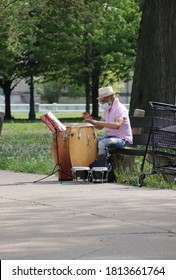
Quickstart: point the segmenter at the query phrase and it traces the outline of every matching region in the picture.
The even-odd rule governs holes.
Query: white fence
[[[42,104],[36,103],[35,106],[35,112],[49,112],[47,111],[56,112],[81,112],[85,111],[86,107],[86,105],[84,104]],[[11,112],[29,112],[30,108],[29,109],[29,104],[11,104]],[[0,111],[3,112],[5,111],[5,104],[0,104]],[[129,108],[129,104],[125,104],[128,110]],[[92,104],[90,104],[90,110],[92,110]],[[101,111],[101,106],[100,108],[100,113]]]

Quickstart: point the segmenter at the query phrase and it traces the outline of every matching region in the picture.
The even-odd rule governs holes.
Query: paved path
[[[156,190],[143,187],[141,188],[114,183],[94,184],[76,184],[73,182],[64,182],[61,184],[55,175],[35,183],[33,182],[43,177],[41,175],[17,173],[0,170],[0,259],[25,259],[81,260],[114,259],[176,259],[176,191],[168,190]]]

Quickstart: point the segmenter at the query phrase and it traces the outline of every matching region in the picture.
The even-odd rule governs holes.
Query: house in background
[[[26,80],[21,80],[17,86],[13,89],[11,96],[11,104],[29,104],[30,100],[30,92],[29,85],[24,81]],[[125,82],[121,81],[117,83],[117,88],[118,96],[121,102],[125,104],[129,104],[130,103],[132,84],[132,79],[131,81]],[[85,104],[85,97],[72,98],[67,96],[63,96],[59,98],[59,104]],[[40,95],[39,96],[35,90],[34,91],[34,100],[35,104],[40,104],[41,100]],[[0,88],[0,104],[4,104],[4,97],[2,88]]]
[[[11,94],[11,103],[14,104],[29,104],[30,100],[30,91],[29,86],[26,82],[25,80],[21,80],[18,84],[13,90]],[[35,103],[40,103],[40,97],[34,90],[34,97]],[[0,88],[0,103],[3,104],[4,102],[4,96],[2,88]]]

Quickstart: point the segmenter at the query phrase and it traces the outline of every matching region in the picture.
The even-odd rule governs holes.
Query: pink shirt
[[[131,144],[133,140],[132,136],[132,132],[129,117],[128,112],[126,107],[120,102],[118,98],[116,98],[113,103],[111,110],[105,110],[103,114],[102,120],[103,120],[106,122],[115,122],[116,118],[121,116],[125,119],[124,120],[120,128],[119,129],[115,129],[105,128],[106,134],[108,136],[114,136],[118,137],[127,141]]]

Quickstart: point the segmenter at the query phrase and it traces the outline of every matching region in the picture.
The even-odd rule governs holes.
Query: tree
[[[130,105],[130,114],[132,115],[135,108],[140,108],[145,110],[147,115],[150,115],[148,102],[153,101],[167,103],[175,103],[176,77],[176,25],[176,1],[172,0],[145,0],[145,3],[143,11],[139,37],[136,61]]]
[[[1,54],[0,59],[0,66],[1,64],[0,73],[1,77],[0,81],[0,85],[3,89],[5,97],[5,119],[12,119],[11,112],[10,102],[11,92],[14,87],[18,84],[21,79],[30,75],[30,68],[28,63],[29,59],[29,55],[25,60],[25,68],[22,67],[24,54],[25,52],[20,40],[23,34],[23,30],[19,30],[18,26],[18,22],[23,21],[21,17],[22,13],[26,13],[26,8],[28,5],[27,0],[24,4],[24,1],[8,0],[4,0],[0,2],[0,8],[1,12],[0,17],[1,28],[0,33],[0,50]]]
[[[93,108],[92,115],[98,118],[98,104],[97,100],[98,94],[98,88],[103,85],[105,78],[108,79],[107,77],[109,72],[113,73],[114,81],[123,78],[127,78],[130,72],[133,68],[137,35],[140,18],[140,13],[137,5],[135,1],[121,0],[106,1],[106,4],[103,0],[97,1],[81,1],[82,11],[80,7],[79,15],[71,19],[72,22],[70,30],[73,37],[68,36],[64,39],[70,42],[70,38],[73,39],[72,50],[69,52],[66,50],[64,55],[68,66],[68,70],[65,74],[65,77],[69,77],[77,83],[81,83],[85,85],[86,99],[86,110],[89,111],[89,105],[92,100]]]
[[[2,43],[0,43],[0,50],[2,54],[0,61],[2,65],[0,71],[0,75],[4,78],[0,82],[4,90],[6,101],[6,118],[11,118],[10,105],[10,98],[13,82],[31,76],[31,60],[32,62],[32,74],[37,77],[41,75],[45,80],[57,80],[68,85],[80,87],[85,86],[87,110],[89,106],[92,97],[93,109],[92,115],[98,116],[98,104],[97,100],[98,92],[98,87],[103,85],[105,78],[107,81],[110,72],[113,73],[114,79],[127,77],[133,65],[135,54],[136,37],[140,16],[137,0],[109,0],[105,2],[102,0],[55,0],[51,1],[47,0],[29,0],[25,1],[19,0],[3,0],[0,7],[3,7],[0,17],[0,21],[3,28],[1,32]],[[5,84],[7,85],[8,93],[5,89]]]
[[[2,1],[0,4],[0,11],[1,9],[0,18],[1,27],[0,32],[0,54],[1,52],[0,59],[0,66],[1,64],[0,71],[0,86],[2,87],[5,97],[5,117],[6,119],[11,118],[10,103],[10,98],[11,92],[12,90],[19,81],[17,72],[16,63],[13,62],[17,60],[17,58],[13,51],[13,48],[9,47],[10,43],[9,33],[10,34],[11,33],[10,24],[10,19],[8,15],[8,9],[11,4],[11,1]],[[14,37],[17,34],[13,34]]]
[[[1,51],[0,62],[1,67],[0,70],[0,85],[3,89],[5,97],[5,119],[12,119],[11,113],[10,102],[11,91],[19,81],[23,78],[30,82],[29,77],[33,80],[33,76],[45,75],[55,69],[55,57],[56,53],[55,33],[57,36],[62,33],[61,21],[65,19],[66,14],[69,10],[70,4],[76,5],[77,0],[68,0],[66,4],[64,0],[60,0],[58,7],[58,1],[38,0],[37,1],[31,0],[26,1],[20,0],[4,0],[0,2],[0,11],[1,9],[0,18],[1,27],[0,34],[0,53]],[[54,11],[51,4],[53,4],[57,5],[57,10]],[[58,22],[56,25],[56,17]],[[63,61],[59,64],[63,65]]]

